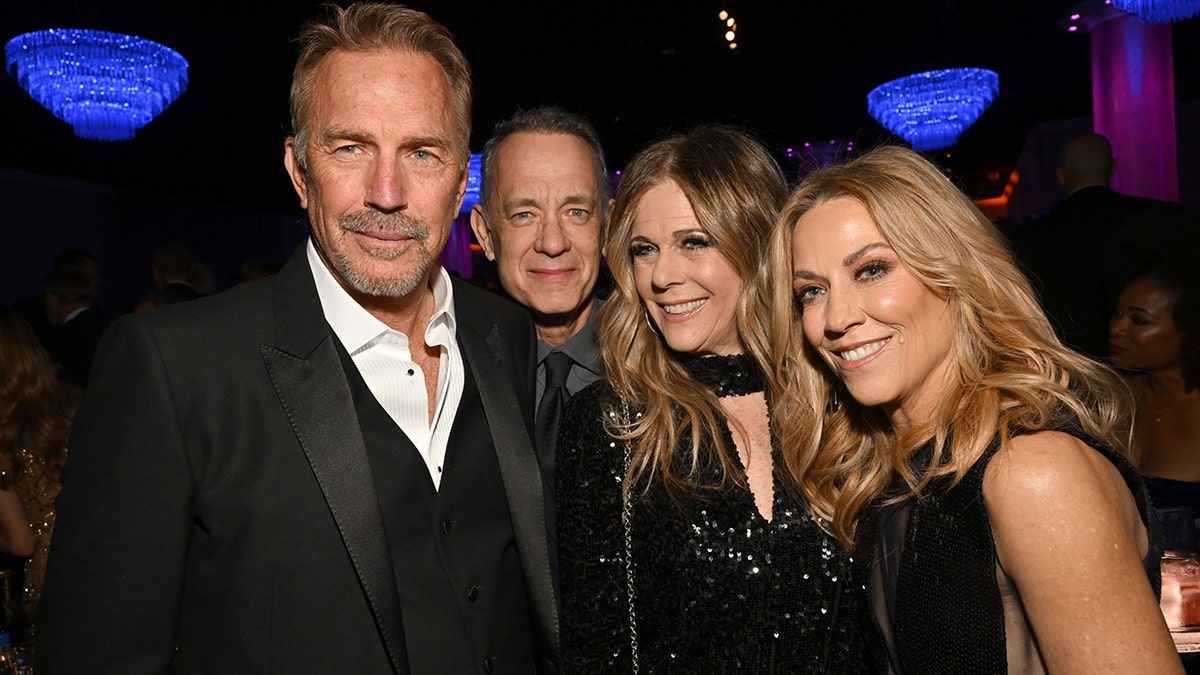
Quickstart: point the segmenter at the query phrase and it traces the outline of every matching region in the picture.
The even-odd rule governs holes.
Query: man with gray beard
[[[536,353],[533,326],[523,309],[451,278],[437,263],[466,188],[471,95],[469,67],[446,30],[424,14],[393,4],[355,4],[303,29],[290,99],[295,135],[285,143],[285,165],[312,226],[307,243],[278,274],[217,296],[122,319],[107,333],[72,434],[51,558],[38,620],[39,673],[154,672],[548,673],[557,671],[557,614],[548,556],[542,483],[531,439]]]

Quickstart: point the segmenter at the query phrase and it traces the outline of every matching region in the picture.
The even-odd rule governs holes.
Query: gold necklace
[[[1175,401],[1163,408],[1155,410],[1149,405],[1150,401],[1148,395],[1142,395],[1142,400],[1147,403],[1146,409],[1153,418],[1154,423],[1161,423],[1162,416],[1172,410],[1184,400],[1185,395],[1178,398]]]

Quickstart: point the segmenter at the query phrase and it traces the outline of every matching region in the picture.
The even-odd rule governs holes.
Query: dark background
[[[572,3],[416,1],[410,3],[448,26],[473,66],[475,85],[473,149],[478,151],[494,123],[519,108],[554,103],[589,116],[597,125],[613,168],[619,168],[640,146],[664,134],[705,122],[728,122],[745,127],[762,138],[794,176],[798,168],[784,148],[839,139],[866,146],[887,135],[866,112],[866,93],[887,80],[934,68],[976,66],[999,72],[1000,97],[952,150],[935,156],[976,198],[998,195],[1034,123],[1091,115],[1089,37],[1065,32],[1059,22],[1073,3],[1057,1],[936,0],[811,2],[764,0]],[[110,143],[83,140],[29,97],[11,77],[0,78],[0,113],[5,121],[0,150],[0,169],[48,179],[44,188],[53,192],[56,181],[73,180],[154,199],[185,199],[211,209],[233,209],[298,217],[298,202],[282,168],[282,142],[288,130],[287,98],[298,27],[319,11],[315,0],[216,0],[202,3],[161,0],[43,0],[6,2],[0,10],[0,39],[51,27],[88,27],[135,34],[174,47],[190,61],[190,89],[130,142]],[[1200,100],[1200,18],[1174,25],[1177,101]],[[73,245],[99,251],[112,260],[125,250],[104,233],[91,240],[76,233],[42,247],[47,250]],[[739,50],[729,51],[717,13],[725,8],[737,19]],[[22,228],[31,237],[37,225],[0,208],[0,228]],[[149,222],[130,236],[153,238],[155,225]],[[51,221],[57,206],[36,208]]]

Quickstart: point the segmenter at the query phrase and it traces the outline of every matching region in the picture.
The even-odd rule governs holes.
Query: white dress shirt
[[[408,336],[392,329],[369,313],[349,295],[326,266],[310,240],[307,245],[307,255],[325,318],[355,364],[372,394],[422,455],[430,473],[435,489],[439,487],[450,433],[462,395],[465,376],[464,363],[456,341],[456,321],[450,277],[443,267],[432,279],[435,307],[425,332],[425,343],[439,348],[440,353],[436,403],[432,426],[429,419],[428,395],[423,372],[411,355]]]

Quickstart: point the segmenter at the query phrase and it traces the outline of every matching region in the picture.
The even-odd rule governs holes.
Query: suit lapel
[[[557,608],[553,593],[547,545],[544,496],[541,475],[524,415],[514,394],[514,381],[520,379],[520,368],[505,362],[504,355],[512,353],[505,343],[498,324],[488,322],[464,293],[455,292],[459,344],[472,367],[496,451],[531,605],[535,610],[538,631],[552,644],[557,643]]]
[[[350,392],[334,343],[333,333],[325,321],[303,246],[276,277],[275,300],[276,330],[275,345],[261,345],[262,355],[277,393],[332,514],[367,597],[395,671],[406,675],[408,667],[398,592],[366,452]]]

